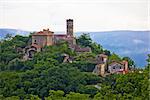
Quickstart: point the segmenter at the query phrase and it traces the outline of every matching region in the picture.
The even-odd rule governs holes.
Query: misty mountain
[[[6,35],[6,34],[10,33],[8,34],[12,34],[12,36],[14,36],[18,34],[21,35],[25,35],[26,36],[30,34],[30,32],[28,31],[21,30],[17,29],[13,29],[5,28],[0,28],[0,39],[3,39]]]

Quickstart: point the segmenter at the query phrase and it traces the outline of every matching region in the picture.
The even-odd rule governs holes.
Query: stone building
[[[97,56],[97,59],[95,69],[94,68],[93,73],[98,74],[96,75],[105,76],[111,74],[124,74],[128,73],[128,62],[124,60],[125,61],[120,62],[114,61],[113,62],[109,64],[108,61],[108,56],[103,54],[101,54]]]
[[[104,54],[100,54],[98,55],[97,55],[96,59],[96,63],[97,65],[96,64],[94,71],[93,69],[93,73],[94,73],[98,75],[104,76],[106,73],[108,60],[108,56]]]
[[[110,64],[109,64],[108,68],[108,72],[112,74],[116,73],[117,74],[121,74],[119,73],[124,74],[128,72],[128,62],[127,61],[117,62],[115,61],[113,62]]]
[[[58,41],[63,41],[61,40],[68,42],[69,46],[69,48],[70,48],[76,52],[79,53],[86,52],[90,52],[91,50],[91,48],[87,47],[86,48],[82,48],[78,45],[76,43],[76,39],[74,35],[73,28],[73,20],[71,19],[67,19],[66,22],[66,34],[54,34],[54,32],[49,30],[50,29],[43,29],[43,31],[36,32],[33,34],[32,35],[32,41],[31,45],[26,47],[25,50],[25,54],[24,59],[32,58],[33,57],[35,52],[39,52],[43,50],[41,49],[46,46],[50,46],[55,45],[58,43],[60,42]]]
[[[42,48],[45,46],[55,45],[56,44],[60,41],[63,40],[68,42],[70,46],[71,45],[75,45],[76,43],[75,38],[73,34],[73,21],[72,19],[68,19],[67,21],[66,19],[67,27],[67,34],[54,34],[54,32],[53,32],[48,29],[43,29],[43,31],[37,32],[32,35],[32,44],[36,44],[40,46]]]
[[[54,32],[50,31],[48,30],[50,29],[43,29],[43,31],[37,32],[32,35],[32,45],[35,44],[41,47],[41,48],[45,46],[49,46],[55,44],[53,42],[54,36]]]

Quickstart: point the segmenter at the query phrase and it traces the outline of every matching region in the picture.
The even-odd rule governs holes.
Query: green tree
[[[12,38],[12,34],[8,34],[10,33],[6,34],[6,37],[5,35],[4,39],[9,40]]]
[[[49,92],[49,96],[44,99],[49,100],[62,100],[64,97],[64,92],[60,90],[54,91],[55,90],[50,90]]]
[[[128,61],[129,67],[130,69],[134,67],[135,67],[135,63],[134,62],[131,58],[127,57],[123,57],[122,60],[124,60]]]
[[[66,95],[66,98],[69,100],[89,100],[89,95],[87,94],[83,94],[71,92],[70,93]]]
[[[36,95],[30,95],[30,100],[42,100]]]
[[[0,59],[0,63],[7,65],[8,65],[9,62],[16,58],[21,58],[22,56],[22,54],[20,54],[17,52],[17,48],[19,47],[22,48],[20,47],[25,47],[27,45],[29,38],[30,37],[25,37],[17,35],[9,40],[5,40],[2,42],[0,42],[0,48],[1,46],[0,52],[0,56],[1,54]],[[1,67],[6,67],[4,66],[3,66]]]
[[[91,39],[89,34],[87,34],[83,33],[77,40],[77,44],[78,44],[84,47],[90,47],[92,43],[92,39]]]
[[[103,53],[103,47],[99,44],[98,44],[95,42],[93,42],[89,34],[87,34],[83,33],[79,38],[78,36],[77,43],[77,44],[83,47],[90,47],[93,53],[97,54],[102,53]]]
[[[111,56],[111,52],[108,50],[104,50],[104,52],[107,56]]]
[[[111,56],[109,56],[109,63],[110,63],[114,61],[121,61],[121,57],[118,57],[120,56],[114,53],[113,52]]]

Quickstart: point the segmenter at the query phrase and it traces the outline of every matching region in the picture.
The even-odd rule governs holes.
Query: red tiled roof
[[[33,34],[34,35],[51,35],[55,32],[49,31],[49,29],[45,30],[47,29],[43,29],[43,31],[40,31]]]
[[[32,35],[53,35],[49,33],[47,33],[40,31],[41,32],[37,32],[34,34]]]

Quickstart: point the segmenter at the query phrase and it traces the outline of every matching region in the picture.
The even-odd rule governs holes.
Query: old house
[[[114,61],[112,63],[108,64],[108,56],[104,54],[101,54],[97,56],[97,61],[96,62],[97,66],[96,64],[94,71],[93,69],[93,73],[97,74],[98,75],[103,76],[111,74],[124,74],[128,73],[128,62],[124,60],[125,61],[120,62]]]
[[[32,35],[32,45],[35,44],[41,47],[41,48],[45,46],[49,46],[54,44],[53,40],[54,38],[53,39],[54,35],[54,32],[53,32],[48,29],[43,29],[43,31],[37,32]]]
[[[128,72],[128,62],[127,61],[117,62],[116,61],[112,62],[111,64],[109,64],[108,68],[108,72],[112,74],[116,73],[119,74],[124,74]]]
[[[93,73],[97,74],[98,75],[104,76],[106,72],[107,68],[107,66],[108,56],[103,54],[99,54],[98,56],[97,54],[96,61],[97,66],[96,64],[94,71],[93,69]]]

